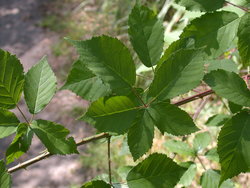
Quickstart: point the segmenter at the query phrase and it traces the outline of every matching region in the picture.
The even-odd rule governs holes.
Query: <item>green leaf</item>
[[[154,135],[154,123],[151,118],[148,111],[144,109],[139,111],[136,118],[128,132],[128,142],[129,148],[134,160],[135,161],[148,151],[152,146]]]
[[[39,138],[51,154],[59,154],[63,155],[68,154],[78,153],[76,144],[73,138],[72,137],[68,138],[65,137],[69,134],[69,130],[68,130],[61,125],[57,124],[56,123],[44,120],[37,120],[32,122],[31,127],[32,130]]]
[[[190,147],[187,143],[181,141],[173,140],[169,140],[165,142],[164,145],[170,152],[172,152],[176,153],[180,155],[189,156],[195,156],[195,151],[191,148]]]
[[[227,121],[228,120],[231,118],[231,115],[223,114],[218,114],[216,115],[215,115],[209,118],[205,124],[207,126],[214,126],[218,127],[224,125]]]
[[[197,167],[196,164],[192,163],[190,163],[192,164],[188,163],[188,170],[184,173],[179,182],[179,184],[181,184],[186,187],[190,186],[192,182],[195,177],[197,171]],[[182,164],[179,165],[183,166]]]
[[[210,143],[212,139],[209,133],[210,132],[202,132],[204,133],[199,133],[195,135],[195,137],[193,141],[193,146],[194,148],[197,152],[202,150],[206,148]]]
[[[75,61],[68,76],[66,83],[64,85],[61,89],[66,89],[70,90],[76,94],[84,99],[92,101],[94,101],[101,97],[108,95],[110,91],[109,85],[105,84],[102,80],[93,74],[86,66],[83,61],[79,60]]]
[[[16,56],[12,55],[8,52],[0,49],[0,68],[1,66],[0,73],[0,107],[8,109],[13,109],[19,101],[23,88],[24,79],[23,68],[20,62],[17,58]]]
[[[82,120],[87,120],[92,119],[91,123],[93,122],[96,129],[101,132],[112,132],[116,133],[121,134],[125,133],[131,126],[136,116],[136,112],[137,110],[135,105],[128,97],[124,96],[116,96],[108,98],[106,101],[105,98],[101,98],[98,100],[92,103],[87,112],[84,116]]]
[[[104,82],[109,84],[111,89],[118,94],[127,94],[131,89],[131,88],[135,83],[136,76],[135,69],[135,65],[133,61],[132,57],[127,47],[120,41],[118,39],[106,36],[99,37],[93,37],[92,39],[84,41],[76,41],[70,40],[71,43],[76,47],[81,59],[89,70],[90,70],[97,76],[101,78]]]
[[[202,174],[201,178],[201,182],[202,188],[234,188],[234,183],[230,180],[228,180],[224,182],[219,186],[220,176],[221,175],[217,172],[213,170],[210,169],[206,171]]]
[[[250,92],[246,85],[246,84],[243,79],[239,77],[236,73],[224,71],[225,70],[216,70],[218,71],[213,71],[206,75],[205,74],[204,80],[215,92],[218,95],[229,100],[230,101],[235,103],[239,105],[246,106],[250,107]]]
[[[250,168],[250,146],[249,148],[250,142],[249,138],[250,132],[250,116],[249,112],[244,111],[237,114],[223,126],[220,132],[218,139],[218,153],[220,158],[221,170],[221,176],[220,183],[227,179],[235,176],[242,172],[248,172]]]
[[[12,142],[8,148],[6,152],[6,156],[7,164],[11,163],[12,162],[20,157],[25,153],[27,152],[30,146],[32,141],[33,133],[29,127],[29,125],[25,123],[22,123],[18,125],[18,127],[16,135]]]
[[[45,57],[43,57],[40,61],[29,70],[25,76],[24,95],[30,113],[35,114],[39,112],[44,109],[44,108],[50,101],[54,95],[56,91],[56,78]]]
[[[15,115],[15,114],[7,110],[0,108],[0,139],[8,136],[14,133],[16,130],[19,123],[19,121]]]
[[[239,53],[241,57],[243,65],[246,66],[250,66],[250,13],[246,13],[241,19],[238,30],[238,47]]]
[[[210,160],[217,162],[219,162],[219,156],[217,152],[217,148],[213,148],[211,149],[205,153],[205,157]]]
[[[210,58],[215,58],[219,56],[225,52],[230,46],[232,42],[235,38],[237,34],[237,30],[239,21],[237,14],[230,12],[221,11],[219,12],[207,13],[200,17],[193,20],[184,30],[180,37],[180,38],[184,38],[191,37],[195,39],[195,48],[198,48],[206,46],[205,51]]]
[[[223,7],[225,0],[208,1],[200,0],[176,0],[176,2],[182,6],[184,6],[187,10],[194,11],[200,11],[207,12],[214,11]]]
[[[174,105],[170,104],[166,102],[159,102],[161,103],[152,104],[150,108],[148,109],[150,114],[155,123],[155,124],[162,133],[166,132],[170,134],[178,136],[185,135],[195,132],[199,130],[195,125],[191,117],[184,111]]]
[[[235,103],[229,101],[228,104],[231,112],[234,113],[238,113],[243,107],[243,106],[235,104]]]
[[[191,50],[180,50],[175,53],[170,57],[163,63],[161,65],[157,71],[154,79],[149,89],[149,96],[157,98],[160,100],[170,99],[181,94],[185,93],[194,88],[198,85],[203,77],[204,73],[203,68],[203,57],[202,53],[198,50]]]
[[[179,166],[169,158],[165,155],[156,153],[151,155],[133,168],[129,173],[127,177],[127,180],[129,188],[136,188],[140,187],[147,188],[172,188],[177,184],[181,177],[187,169]]]
[[[221,69],[229,72],[233,72],[237,73],[239,72],[237,66],[232,60],[228,59],[225,59],[221,60],[214,60],[208,61],[209,65],[208,63],[208,73],[214,70],[216,70]]]
[[[111,188],[111,186],[105,182],[101,180],[96,180],[88,182],[81,186],[81,188]]]
[[[0,188],[10,188],[11,186],[12,181],[11,183],[11,177],[9,173],[8,173],[4,162],[1,160],[0,163]]]
[[[144,6],[134,5],[136,6],[132,9],[128,22],[129,28],[128,32],[130,37],[130,40],[132,44],[134,49],[138,55],[140,59],[145,66],[150,67],[156,64],[158,61],[160,57],[163,50],[164,38],[164,30],[163,26],[162,21],[157,19],[157,15],[153,11],[148,8]]]

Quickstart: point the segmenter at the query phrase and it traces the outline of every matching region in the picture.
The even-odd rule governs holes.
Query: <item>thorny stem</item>
[[[30,123],[22,111],[17,104],[17,108],[27,123],[30,124]]]
[[[246,7],[240,6],[227,1],[225,1],[225,3],[236,7],[246,12],[249,12],[249,9]]]
[[[112,181],[111,166],[111,159],[110,144],[111,136],[110,136],[107,138],[108,142],[108,165],[109,177],[109,181],[110,185],[112,185]]]
[[[8,169],[8,172],[11,173],[27,167],[31,165],[49,157],[54,155],[48,152],[46,152],[39,155],[29,160],[19,164],[13,167]],[[204,92],[203,92],[179,101],[174,103],[175,105],[179,106],[190,102],[211,94],[214,93],[212,90],[208,90]],[[107,133],[101,133],[96,135],[88,137],[76,143],[77,146],[80,146],[88,143],[94,141],[104,138],[107,138],[111,136]]]

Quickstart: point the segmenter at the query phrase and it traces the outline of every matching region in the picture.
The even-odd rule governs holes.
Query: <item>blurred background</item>
[[[33,65],[46,55],[58,79],[58,89],[62,86],[73,62],[77,57],[75,50],[62,38],[66,36],[75,39],[87,39],[93,36],[103,34],[116,37],[123,41],[131,49],[127,32],[127,23],[128,15],[137,0],[0,0],[0,48],[17,55],[20,59],[26,72]],[[54,156],[31,166],[26,169],[13,173],[13,187],[22,188],[61,188],[68,187],[75,188],[92,178],[107,179],[107,150],[106,139],[79,147],[80,155],[62,156]],[[94,128],[76,119],[86,111],[89,103],[69,91],[64,90],[58,92],[51,102],[36,118],[54,121],[63,125],[69,129],[76,140],[95,134]],[[175,3],[171,0],[141,0],[140,2],[151,8],[164,21],[165,33],[165,49],[174,41],[177,40],[183,29],[191,20],[202,15],[198,12],[189,12]],[[216,139],[218,135],[219,127],[206,128],[205,123],[210,116],[219,113],[229,114],[227,102],[213,96],[186,105],[182,107],[192,115],[196,115],[195,120],[198,126],[208,131],[211,141],[208,146],[209,150],[216,147]],[[126,136],[112,138],[112,165],[114,182],[125,182],[126,173],[133,164],[126,142]],[[134,57],[138,70],[138,78],[137,85],[144,88],[148,86],[152,79],[152,72],[141,65],[135,53]],[[153,148],[148,153],[156,151],[171,154],[165,143],[168,138],[179,139],[169,135],[162,136],[157,130]],[[34,137],[30,150],[11,166],[27,160],[39,154],[45,147]],[[0,141],[0,158],[4,158],[4,152],[14,137],[10,137]],[[236,179],[238,187],[250,187],[248,175],[242,175]],[[196,165],[198,170],[193,181],[186,187],[198,187],[199,178],[203,170],[200,164]],[[201,157],[205,165],[218,169],[218,156],[212,155],[214,160],[210,161]],[[225,55],[238,63],[238,53],[233,51]],[[203,85],[188,94],[177,99],[195,94],[207,88]],[[20,107],[25,113],[29,117],[25,102],[21,100]],[[189,160],[184,157],[176,157],[177,161]],[[189,145],[194,137],[190,136],[186,141]],[[240,10],[226,6],[227,10],[233,9],[241,14]],[[197,115],[196,111],[200,106],[203,110]],[[18,117],[22,120],[19,112],[14,110]]]

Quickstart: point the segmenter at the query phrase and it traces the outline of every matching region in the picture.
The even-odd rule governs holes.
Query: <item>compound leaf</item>
[[[10,188],[11,186],[12,181],[11,183],[11,177],[9,173],[8,173],[4,162],[1,160],[0,163],[0,188]]]
[[[127,177],[128,186],[131,188],[136,188],[140,187],[149,188],[166,188],[164,187],[172,188],[176,185],[184,173],[187,169],[179,166],[169,158],[165,155],[156,153],[151,155],[133,168],[132,169],[129,173]]]
[[[204,80],[215,92],[217,94],[222,97],[227,99],[230,101],[239,105],[246,106],[250,107],[250,92],[242,78],[240,78],[240,76],[233,72],[228,72],[224,70],[216,70],[218,71],[213,71],[206,75],[205,74]]]
[[[138,113],[136,118],[128,132],[128,143],[130,151],[133,157],[134,161],[141,157],[144,154],[149,150],[152,146],[154,135],[154,123],[151,118],[148,112],[148,111],[143,109],[139,112]]]
[[[155,77],[149,89],[149,96],[152,97],[160,99],[158,100],[163,100],[170,99],[174,97],[187,92],[197,86],[200,82],[204,75],[203,66],[203,56],[200,50],[189,50],[183,49],[178,51],[171,56],[157,69]]]
[[[35,114],[39,112],[44,109],[44,108],[50,101],[54,95],[56,91],[56,78],[45,57],[43,57],[40,61],[29,70],[25,76],[24,94],[27,105],[29,109],[30,113]]]
[[[93,37],[92,39],[84,41],[77,41],[69,40],[75,46],[77,50],[80,55],[80,59],[83,61],[87,68],[93,72],[97,76],[101,78],[104,82],[109,84],[112,91],[118,94],[128,94],[135,82],[136,77],[135,70],[135,65],[133,61],[132,57],[127,47],[120,41],[118,39],[106,36],[102,36],[98,37]]]
[[[249,112],[244,111],[237,114],[230,119],[222,128],[219,135],[218,140],[218,152],[220,160],[221,168],[221,174],[220,183],[227,179],[237,175],[242,172],[247,172],[250,168],[250,150],[249,146],[250,142],[249,140],[250,130],[250,116]]]
[[[195,135],[195,137],[193,141],[193,146],[196,151],[199,151],[205,149],[210,143],[212,139],[209,133],[210,132],[202,132],[204,133],[199,133]]]
[[[195,151],[191,148],[190,147],[187,143],[175,140],[169,140],[165,142],[164,146],[171,152],[178,153],[176,154],[187,156],[195,156]]]
[[[22,123],[18,125],[18,127],[16,135],[12,142],[8,148],[6,152],[6,156],[7,164],[11,163],[12,162],[16,159],[17,159],[25,153],[27,152],[31,144],[33,133],[29,127],[28,124],[24,123]]]
[[[157,15],[153,11],[148,8],[144,6],[134,5],[136,6],[132,9],[128,22],[129,28],[128,32],[130,36],[130,40],[132,44],[134,49],[138,55],[140,59],[145,66],[150,67],[154,65],[158,62],[159,59],[163,50],[164,38],[164,30],[163,26],[162,21],[157,19]]]
[[[184,111],[172,104],[165,102],[162,102],[158,103],[152,104],[148,110],[149,110],[150,115],[154,121],[157,127],[162,133],[166,132],[170,134],[178,136],[185,135],[195,132],[199,130],[195,125],[191,117]]]
[[[61,89],[66,89],[70,90],[76,94],[84,99],[92,101],[94,101],[101,97],[108,95],[110,91],[109,85],[105,84],[102,80],[93,74],[86,66],[83,61],[79,60],[75,61],[68,76],[66,83],[64,85]]]
[[[0,107],[8,109],[13,109],[19,101],[23,89],[24,77],[23,68],[20,62],[17,58],[16,56],[12,55],[8,52],[1,49],[0,50],[0,101]]]
[[[239,20],[237,14],[231,12],[221,11],[220,12],[208,13],[192,21],[184,30],[180,37],[181,38],[188,38],[190,37],[195,39],[195,45],[194,43],[195,48],[198,48],[206,46],[205,51],[208,56],[212,58],[216,58],[225,52],[229,47],[236,36],[239,23],[240,19]],[[213,1],[209,3],[214,3]],[[203,1],[206,2],[208,1]]]
[[[242,62],[244,66],[250,66],[250,31],[250,13],[246,13],[241,19],[238,30],[238,47],[239,53],[241,57]]]
[[[69,130],[68,130],[61,125],[57,124],[56,123],[44,120],[36,120],[32,122],[31,127],[32,131],[36,134],[51,154],[59,154],[63,155],[68,154],[78,153],[76,144],[73,138],[72,137],[68,138],[65,137],[69,134]]]
[[[17,128],[19,123],[20,123],[16,116],[15,115],[15,114],[5,109],[0,108],[0,138],[3,138],[8,136],[12,134],[16,131]]]
[[[101,132],[112,132],[116,133],[121,134],[125,133],[131,126],[136,116],[136,112],[138,111],[136,108],[135,104],[131,101],[131,99],[125,96],[115,96],[107,99],[103,98],[101,98],[98,100],[92,103],[87,112],[82,119],[88,121],[92,124],[93,123],[96,129]]]
[[[187,10],[196,11],[200,11],[207,12],[216,10],[222,8],[224,4],[225,0],[208,1],[200,0],[176,0],[176,2],[182,6],[184,6]]]

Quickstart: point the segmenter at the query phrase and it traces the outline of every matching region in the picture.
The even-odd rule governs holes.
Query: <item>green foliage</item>
[[[239,77],[236,73],[224,71],[225,70],[216,70],[218,71],[213,71],[208,74],[204,77],[204,81],[215,91],[215,93],[222,97],[223,97],[234,103],[242,106],[246,106],[250,107],[250,92],[245,83],[243,79]]]
[[[208,62],[208,73],[214,70],[216,70],[221,69],[229,72],[233,72],[237,73],[239,72],[237,66],[234,62],[233,60],[228,59],[224,59],[222,60],[213,60]]]
[[[0,107],[8,109],[12,109],[16,107],[16,104],[19,102],[20,98],[23,88],[24,79],[23,68],[20,62],[16,57],[16,56],[12,55],[8,52],[1,49],[0,50],[0,101]]]
[[[95,180],[93,181],[85,183],[82,187],[81,185],[81,188],[111,188],[111,186],[105,182],[100,180]]]
[[[164,187],[172,188],[177,184],[183,174],[186,170],[186,168],[184,168],[178,165],[165,155],[156,153],[151,155],[136,166],[132,168],[127,177],[128,185],[131,188],[145,187],[146,188],[166,188]]]
[[[226,114],[218,114],[216,115],[215,115],[209,118],[205,124],[208,126],[218,126],[216,127],[224,125],[225,122],[231,118],[231,116]]]
[[[186,143],[181,141],[173,140],[169,140],[167,141],[166,141],[164,145],[168,150],[168,151],[176,153],[180,155],[189,156],[195,156],[195,151]]]
[[[66,82],[62,88],[60,89],[66,89],[70,90],[75,93],[82,98],[87,100],[94,101],[101,97],[108,95],[110,91],[109,85],[105,84],[101,79],[93,74],[86,66],[83,61],[79,60],[75,61],[69,74]]]
[[[0,108],[0,138],[3,138],[8,136],[12,134],[16,131],[17,127],[20,122],[19,121],[15,115],[15,114],[5,109]]]
[[[12,162],[16,159],[17,159],[25,153],[27,152],[30,146],[32,141],[33,133],[26,123],[22,123],[18,125],[18,129],[17,130],[16,135],[12,142],[8,148],[6,152],[6,156],[7,164],[11,163]]]
[[[192,182],[195,177],[197,171],[197,167],[196,164],[195,164],[191,162],[187,162],[184,164],[179,164],[182,165],[184,167],[188,167],[187,171],[184,173],[179,182],[179,184],[181,184],[186,187],[191,185]]]
[[[77,148],[77,147],[73,138],[72,137],[68,138],[65,137],[69,134],[69,130],[68,130],[61,125],[57,124],[56,123],[44,120],[36,120],[31,123],[31,128],[32,130],[38,137],[46,147],[50,153],[55,154],[69,154],[78,153]]]
[[[25,76],[24,94],[27,105],[29,109],[30,113],[35,114],[39,112],[44,109],[44,108],[50,101],[54,95],[56,91],[56,78],[47,61],[45,57],[43,57],[38,63],[29,70]]]
[[[202,132],[204,133],[199,133],[195,135],[195,137],[193,141],[193,146],[194,148],[197,152],[204,149],[209,145],[211,141],[211,137],[209,133],[207,132]]]
[[[225,3],[225,0],[218,0],[214,2],[214,1],[195,0],[176,0],[177,3],[183,6],[188,10],[195,11],[213,11],[222,8],[224,3]]]
[[[134,49],[138,55],[140,59],[145,66],[150,67],[156,64],[158,61],[160,57],[163,50],[164,38],[164,29],[162,23],[162,21],[157,19],[157,16],[153,11],[146,7],[142,6],[136,5],[131,12],[129,18],[128,22],[129,28],[128,32],[130,37],[130,40],[132,44]]]
[[[241,57],[243,65],[246,66],[250,66],[250,49],[249,45],[250,41],[250,13],[246,13],[241,19],[238,30],[238,39],[239,37],[238,43],[238,47],[239,53]]]
[[[219,135],[218,142],[218,153],[220,158],[221,170],[221,174],[220,183],[227,179],[237,175],[242,172],[248,172],[250,168],[250,158],[249,154],[250,154],[249,142],[250,128],[249,129],[250,123],[250,116],[249,112],[242,111],[231,118],[222,128]]]
[[[0,188],[10,188],[11,186],[11,177],[9,173],[8,174],[7,170],[5,166],[5,164],[1,159],[0,164]]]

